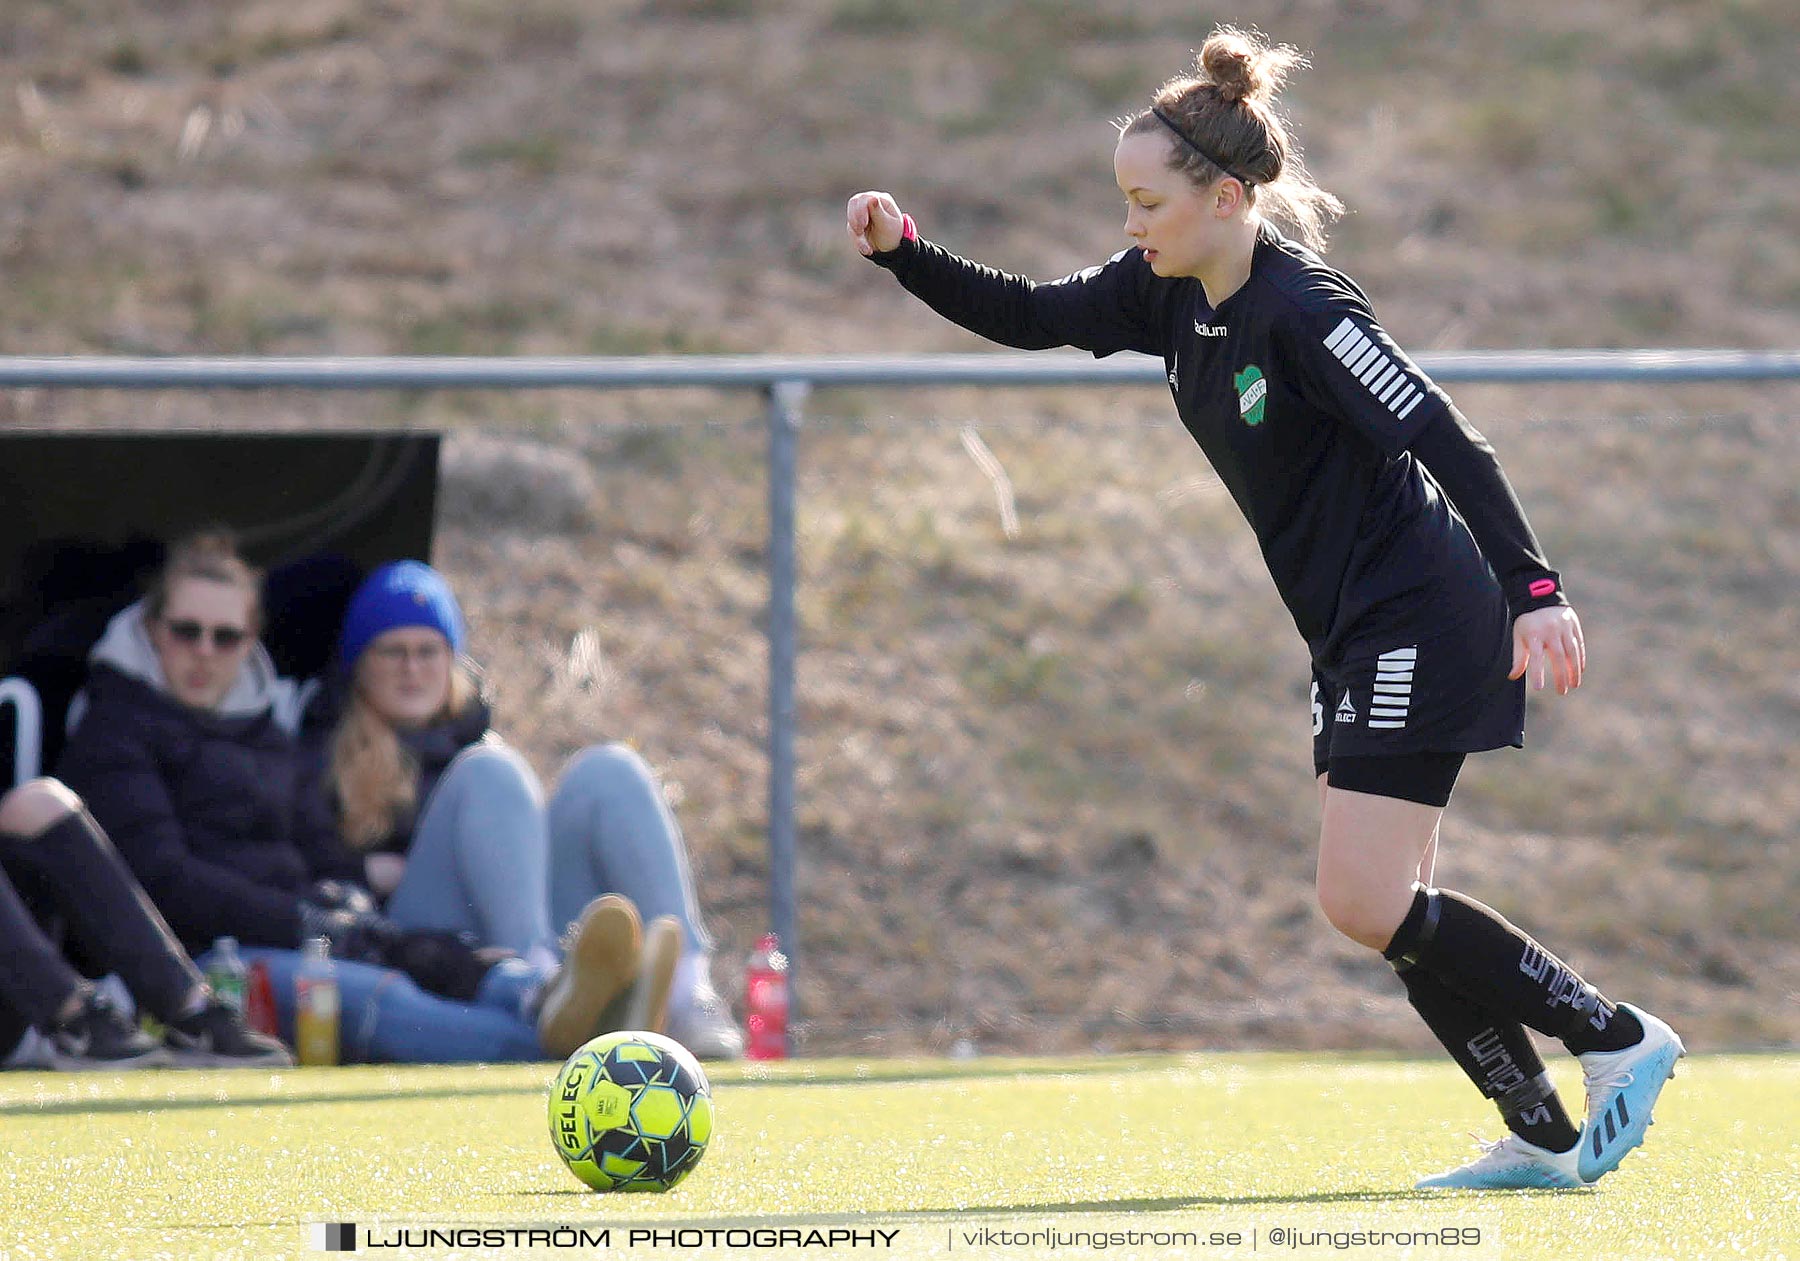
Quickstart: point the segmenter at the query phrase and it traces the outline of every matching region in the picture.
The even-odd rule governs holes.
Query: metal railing
[[[797,650],[795,528],[798,434],[809,392],[821,388],[987,386],[1008,387],[1166,385],[1166,369],[1160,361],[1131,353],[1100,361],[1082,355],[993,353],[866,357],[692,356],[609,358],[202,358],[0,357],[0,388],[177,389],[209,388],[339,390],[421,389],[662,388],[757,389],[769,400],[769,817],[771,925],[798,967],[795,832],[795,671]],[[1588,382],[1652,383],[1800,381],[1800,353],[1711,350],[1576,350],[1420,354],[1415,362],[1438,382],[1505,384]]]
[[[780,384],[800,384],[811,388],[1164,384],[1167,372],[1156,360],[1131,353],[1103,360],[1067,353],[1033,354],[998,353],[793,358],[774,356],[663,356],[608,358],[501,357],[201,358],[0,357],[0,388],[37,387],[156,389],[185,388],[305,389],[740,388],[771,389]],[[1698,381],[1800,379],[1800,353],[1720,350],[1575,350],[1421,354],[1414,359],[1437,382],[1528,383],[1616,381],[1663,384]]]

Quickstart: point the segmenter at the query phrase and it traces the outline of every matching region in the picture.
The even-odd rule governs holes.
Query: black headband
[[[1255,181],[1233,169],[1230,165],[1205,150],[1179,127],[1175,121],[1159,107],[1152,106],[1149,112],[1191,150],[1224,173],[1231,176],[1247,187],[1254,187]]]

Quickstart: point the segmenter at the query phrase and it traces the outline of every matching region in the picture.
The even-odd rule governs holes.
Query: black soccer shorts
[[[1392,638],[1386,642],[1353,647],[1331,663],[1315,663],[1311,695],[1315,774],[1327,773],[1334,758],[1365,759],[1429,753],[1456,754],[1523,745],[1525,680],[1507,680],[1512,650],[1509,617],[1496,629],[1495,619],[1478,619],[1474,635],[1466,629]],[[1418,800],[1427,798],[1396,792],[1387,794]]]

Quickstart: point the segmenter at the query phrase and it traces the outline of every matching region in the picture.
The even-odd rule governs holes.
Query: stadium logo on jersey
[[[1416,646],[1392,650],[1378,657],[1369,713],[1368,726],[1372,729],[1400,729],[1405,727],[1409,711],[1417,652]]]
[[[1335,712],[1335,722],[1353,724],[1357,721],[1358,716],[1347,690]]]
[[[1267,382],[1258,366],[1252,364],[1234,375],[1234,384],[1238,393],[1241,419],[1249,426],[1255,426],[1263,420],[1268,387]]]
[[[1223,337],[1227,335],[1228,331],[1226,326],[1222,324],[1202,324],[1197,318],[1194,322],[1194,328],[1197,335],[1204,337]]]
[[[1422,386],[1384,350],[1349,318],[1345,316],[1323,343],[1391,413],[1403,420],[1425,396]]]

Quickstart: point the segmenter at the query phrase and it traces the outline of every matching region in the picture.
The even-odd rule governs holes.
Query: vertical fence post
[[[789,960],[788,991],[790,1004],[789,1043],[798,1011],[796,981],[799,969],[799,946],[797,935],[795,780],[796,543],[797,445],[802,408],[811,386],[802,379],[776,382],[770,389],[769,506],[769,794],[770,896],[771,926]]]

